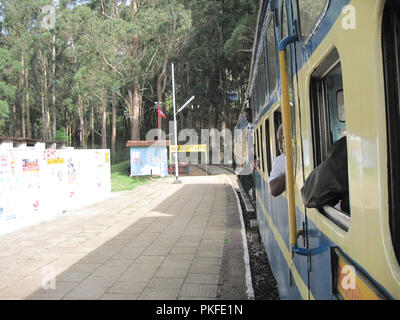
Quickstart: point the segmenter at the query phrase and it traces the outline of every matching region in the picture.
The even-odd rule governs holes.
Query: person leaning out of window
[[[270,191],[273,197],[277,197],[282,194],[285,190],[286,168],[286,157],[284,151],[284,142],[283,125],[280,125],[277,131],[277,136],[279,149],[281,153],[274,161],[272,165],[272,168],[269,179],[269,183]]]

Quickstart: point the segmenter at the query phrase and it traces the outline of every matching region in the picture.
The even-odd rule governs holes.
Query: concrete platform
[[[111,199],[78,211],[70,212],[65,216],[8,234],[0,236],[0,299],[43,299],[47,300],[72,299],[164,300],[193,299],[226,299],[239,300],[252,298],[246,282],[249,276],[246,272],[240,220],[236,197],[225,175],[213,176],[180,177],[182,184],[173,184],[175,177],[162,179],[140,187],[132,191],[115,193]]]

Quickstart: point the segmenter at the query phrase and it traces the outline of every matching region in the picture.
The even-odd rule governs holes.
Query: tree
[[[52,0],[0,0],[0,50],[0,133],[5,134],[39,138],[47,140],[66,136],[69,143],[86,149],[90,137],[92,147],[99,145],[105,149],[110,139],[112,151],[126,139],[142,139],[147,130],[156,126],[156,114],[153,107],[156,101],[164,102],[165,112],[171,115],[172,97],[170,63],[175,62],[177,103],[195,94],[194,105],[201,108],[186,108],[187,122],[180,116],[180,126],[188,125],[197,128],[233,128],[241,108],[240,102],[233,102],[226,98],[226,92],[237,91],[242,100],[247,81],[258,0],[128,0],[61,0],[56,2],[56,23],[53,29],[44,28],[41,23],[46,15],[42,10],[43,6],[54,5]]]
[[[17,87],[12,84],[13,80],[13,75],[17,65],[19,63],[13,59],[11,52],[5,49],[0,48],[0,135],[5,135],[11,133],[6,131],[6,127],[10,120],[10,109],[15,108],[15,104],[17,95]]]

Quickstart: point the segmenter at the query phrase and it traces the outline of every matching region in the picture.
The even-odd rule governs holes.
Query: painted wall
[[[66,214],[68,210],[76,209],[107,199],[111,194],[111,181],[110,154],[109,150],[76,150],[72,148],[60,149],[49,149],[29,147],[14,149],[0,147],[0,234],[6,233],[61,215]]]

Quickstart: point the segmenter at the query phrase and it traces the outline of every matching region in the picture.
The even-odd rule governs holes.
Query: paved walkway
[[[235,194],[225,176],[210,176],[206,177],[181,177],[183,183],[179,185],[172,184],[173,178],[168,178],[139,187],[133,191],[114,193],[111,198],[103,202],[38,225],[0,236],[0,299],[146,299],[150,300],[163,299],[169,300],[184,299],[248,299],[241,227]]]

